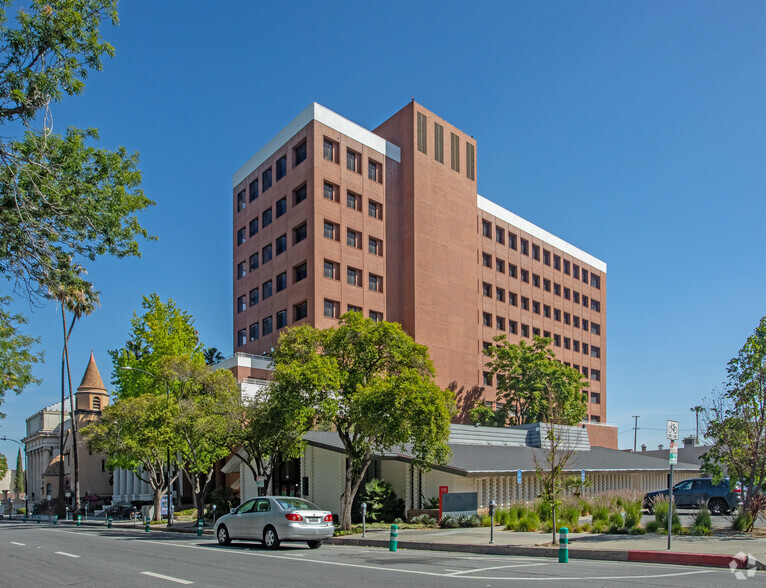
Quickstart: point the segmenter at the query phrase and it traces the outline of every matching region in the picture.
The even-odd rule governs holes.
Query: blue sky
[[[192,313],[204,343],[232,353],[231,175],[312,100],[372,129],[413,98],[476,138],[479,193],[608,263],[608,422],[620,426],[620,447],[632,447],[632,415],[639,415],[638,445],[663,443],[666,418],[680,419],[683,434],[692,432],[695,420],[689,410],[724,380],[726,366],[765,313],[766,123],[766,5],[762,2],[575,2],[244,2],[121,2],[120,27],[104,29],[118,54],[89,78],[85,94],[53,107],[55,131],[62,132],[69,125],[99,128],[103,147],[123,146],[140,153],[146,194],[158,203],[141,220],[160,241],[144,245],[141,260],[101,260],[89,266],[89,275],[101,292],[101,309],[78,325],[70,346],[76,387],[93,349],[107,386],[112,372],[107,350],[122,346],[128,337],[130,317],[143,295],[155,291]],[[16,305],[30,316],[29,332],[40,333],[48,361],[37,372],[45,381],[21,396],[6,398],[0,433],[19,439],[24,435],[24,418],[60,396],[60,317],[52,306]],[[14,457],[16,445],[0,442],[0,451]]]

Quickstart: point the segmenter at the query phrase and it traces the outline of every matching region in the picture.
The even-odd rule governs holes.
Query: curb
[[[569,547],[569,558],[574,559],[673,564],[712,567],[730,567],[731,561],[736,562],[736,568],[746,568],[748,558],[729,555],[687,553],[641,550],[601,550],[579,549]],[[558,548],[551,547],[497,545],[453,544],[398,540],[398,548],[405,549],[460,552],[482,554],[549,558],[558,559]],[[389,540],[384,540],[335,537],[327,540],[327,544],[388,548]],[[756,560],[750,560],[755,562],[755,569],[766,570],[766,564]]]

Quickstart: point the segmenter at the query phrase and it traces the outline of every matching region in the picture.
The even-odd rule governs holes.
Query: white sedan
[[[220,545],[227,545],[233,540],[259,540],[269,549],[277,549],[282,541],[306,541],[309,547],[313,549],[319,548],[325,539],[332,537],[334,532],[333,517],[332,512],[321,510],[313,504],[301,498],[282,496],[257,497],[246,501],[228,514],[221,517],[214,526],[214,532]]]

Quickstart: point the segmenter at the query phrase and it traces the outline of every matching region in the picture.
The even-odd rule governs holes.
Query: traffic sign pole
[[[669,465],[670,469],[669,482],[668,520],[668,550],[671,550],[672,525],[673,513],[673,467],[677,462],[677,441],[679,437],[679,425],[678,421],[667,420],[667,437],[670,441],[669,456]]]

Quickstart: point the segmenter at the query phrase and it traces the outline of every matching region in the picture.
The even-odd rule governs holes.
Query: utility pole
[[[699,415],[702,410],[704,410],[704,407],[699,405],[691,408],[690,410],[695,413],[696,420],[695,441],[695,445],[699,447]]]
[[[637,421],[639,417],[640,416],[634,415],[631,417],[635,419],[634,428],[634,446],[633,450],[635,454],[637,447],[636,445],[637,441],[637,429],[638,429],[637,425]]]

